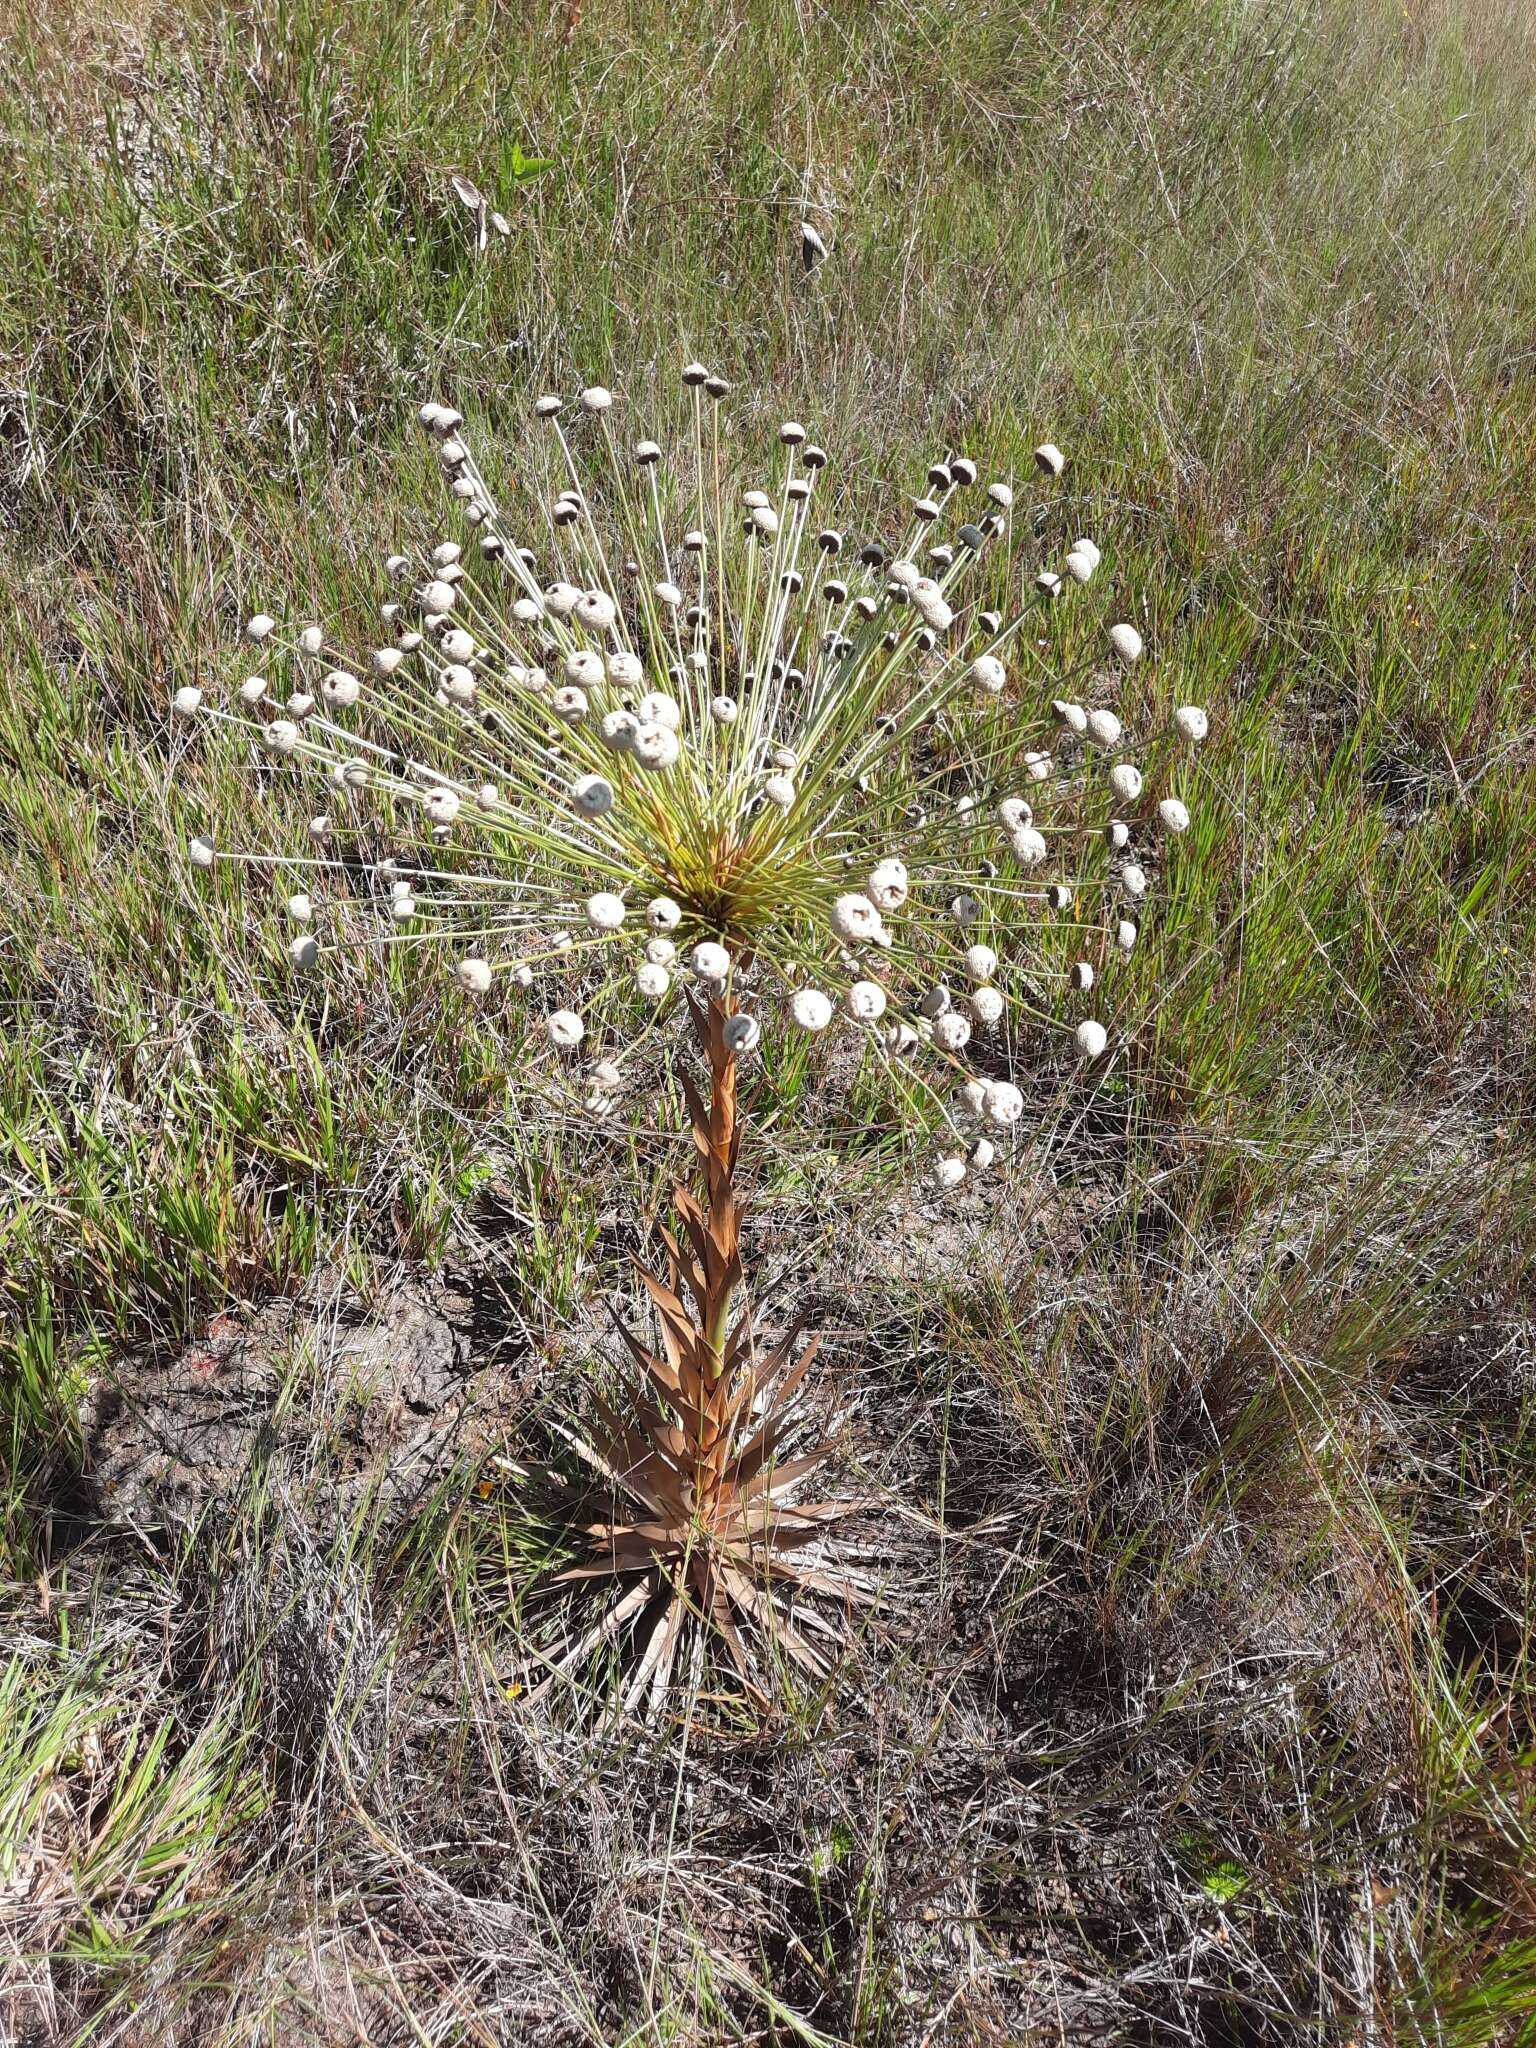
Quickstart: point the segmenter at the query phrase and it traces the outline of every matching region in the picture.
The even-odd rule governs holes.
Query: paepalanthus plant
[[[1208,722],[1198,706],[1179,706],[1160,735],[1136,734],[1115,706],[1143,637],[1128,620],[1088,615],[1101,549],[1063,525],[1063,454],[1043,442],[1030,505],[961,454],[933,463],[890,543],[855,544],[817,510],[829,459],[797,421],[784,422],[770,474],[739,494],[728,481],[721,425],[726,381],[690,363],[680,461],[649,438],[623,444],[605,386],[537,401],[531,503],[504,504],[454,409],[432,400],[420,412],[468,536],[389,556],[384,642],[360,662],[323,626],[256,613],[245,630],[263,665],[220,704],[183,685],[175,710],[232,724],[283,770],[321,786],[307,856],[192,841],[192,861],[253,860],[286,876],[294,967],[320,972],[331,948],[356,945],[358,908],[377,916],[376,944],[444,948],[468,1001],[509,981],[542,1005],[552,1061],[583,1080],[593,1109],[622,1115],[625,1057],[647,1033],[684,1018],[705,1055],[710,1094],[688,1093],[706,1200],[681,1187],[667,1282],[645,1275],[663,1334],[659,1353],[629,1339],[647,1383],[626,1415],[603,1406],[580,1446],[614,1494],[576,1573],[623,1580],[621,1596],[572,1657],[633,1628],[638,1651],[628,1697],[662,1696],[692,1618],[723,1643],[744,1686],[765,1698],[770,1643],[807,1673],[825,1672],[834,1637],[801,1595],[866,1596],[867,1582],[819,1552],[838,1507],[796,1501],[827,1446],[795,1447],[798,1391],[810,1358],[787,1343],[761,1358],[742,1302],[739,1072],[767,1031],[856,1033],[895,1078],[941,1187],[952,1187],[1017,1137],[1026,1097],[1007,1069],[1022,1034],[1060,1032],[1090,1069],[1111,1044],[1096,1011],[1105,974],[1134,947],[1148,894],[1190,818],[1186,782]]]

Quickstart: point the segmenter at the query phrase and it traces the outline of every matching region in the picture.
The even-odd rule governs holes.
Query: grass
[[[708,20],[655,6],[150,8],[18,14],[0,50],[0,776],[0,1399],[6,1664],[0,1687],[0,2029],[30,2041],[1422,2041],[1462,2048],[1536,2040],[1531,1646],[1536,1406],[1530,1343],[1533,285],[1536,35],[1515,7],[1045,2],[1034,9],[730,4]],[[529,1126],[513,1009],[474,1016],[398,955],[304,997],[253,940],[237,889],[192,890],[178,850],[207,815],[254,843],[272,812],[217,748],[189,770],[165,710],[176,681],[235,675],[238,618],[276,593],[361,618],[387,544],[439,515],[411,415],[424,394],[451,397],[512,457],[531,393],[601,376],[648,422],[695,353],[732,375],[742,439],[789,414],[811,422],[870,508],[948,443],[1001,472],[1049,432],[1152,649],[1130,696],[1210,707],[1212,802],[1184,843],[1179,914],[1149,928],[1126,1001],[1146,1016],[1130,1085],[1069,1123],[1058,1073],[1037,1076],[1041,1158],[989,1199],[910,1214],[892,1240],[871,1088],[809,1054],[764,1062],[755,1251],[837,1336],[851,1483],[897,1485],[920,1515],[845,1702],[806,1697],[764,1732],[700,1725],[646,1738],[594,1710],[531,1716],[511,1691],[549,1536],[515,1479],[606,1356],[599,1303],[660,1210],[672,1142],[599,1148]],[[510,217],[481,254],[455,171]],[[802,215],[832,247],[808,283],[798,269]]]

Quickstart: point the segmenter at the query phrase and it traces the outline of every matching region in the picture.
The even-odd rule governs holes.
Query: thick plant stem
[[[721,1642],[750,1697],[766,1707],[772,1660],[779,1657],[818,1682],[829,1673],[833,1624],[795,1613],[796,1598],[841,1594],[847,1604],[867,1603],[872,1593],[856,1574],[843,1573],[822,1551],[803,1563],[798,1555],[852,1510],[850,1504],[798,1499],[800,1484],[831,1450],[827,1439],[807,1445],[799,1430],[799,1390],[818,1348],[814,1337],[801,1346],[799,1325],[760,1352],[746,1307],[736,1175],[742,1129],[736,1056],[728,1044],[729,998],[702,1003],[689,997],[689,1013],[709,1070],[708,1095],[682,1075],[703,1182],[674,1187],[675,1228],[660,1230],[670,1265],[665,1281],[636,1261],[659,1324],[659,1346],[651,1350],[619,1322],[621,1334],[646,1383],[632,1409],[621,1414],[592,1396],[605,1429],[589,1456],[614,1486],[614,1510],[586,1531],[594,1555],[566,1576],[642,1574],[640,1600],[659,1599],[633,1688],[664,1689],[686,1627],[696,1622]],[[607,1626],[618,1627],[637,1611],[633,1591],[617,1604]],[[598,1637],[588,1635],[571,1655],[582,1655]]]
[[[740,1133],[736,1056],[725,1041],[724,1028],[731,1011],[718,997],[706,1005],[690,1004],[694,1027],[711,1072],[708,1104],[689,1089],[695,1144],[702,1159],[706,1205],[703,1213],[704,1255],[699,1262],[698,1314],[705,1347],[705,1396],[698,1419],[695,1502],[707,1515],[719,1490],[735,1434],[731,1397],[739,1356],[730,1346],[733,1305],[742,1285],[740,1258],[741,1207],[734,1188]],[[686,1228],[692,1201],[681,1187],[676,1198]]]

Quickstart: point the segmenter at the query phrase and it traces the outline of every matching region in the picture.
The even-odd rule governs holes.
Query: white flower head
[[[966,956],[967,971],[975,982],[982,983],[990,981],[996,972],[998,964],[998,956],[991,946],[978,942],[968,948]]]
[[[193,865],[207,870],[214,865],[216,856],[214,845],[210,839],[202,836],[194,836],[189,841],[189,857]]]
[[[655,933],[663,934],[675,930],[681,922],[683,913],[678,903],[671,896],[659,895],[648,902],[645,915],[648,927]]]
[[[992,1081],[985,1088],[984,1113],[993,1124],[1001,1128],[1010,1127],[1018,1122],[1023,1115],[1024,1101],[1022,1093],[1014,1084],[1003,1081]]]
[[[1112,711],[1102,708],[1096,708],[1088,713],[1085,721],[1087,737],[1105,750],[1119,744],[1123,729],[1120,719]]]
[[[175,691],[172,701],[173,712],[182,717],[191,717],[196,714],[202,702],[202,692],[196,685],[183,685]]]
[[[618,930],[625,922],[626,908],[622,896],[610,891],[602,891],[594,894],[587,900],[586,911],[589,923],[596,931],[609,932]]]
[[[933,1041],[941,1050],[950,1053],[957,1053],[964,1049],[971,1037],[972,1027],[969,1019],[961,1010],[948,1010],[935,1020],[933,1027]]]
[[[288,949],[291,958],[300,968],[308,969],[314,966],[318,958],[318,943],[310,933],[301,931],[290,941]]]
[[[1179,799],[1165,798],[1158,803],[1158,815],[1166,830],[1175,834],[1182,834],[1188,830],[1191,821],[1188,809]]]
[[[727,1018],[722,1028],[722,1038],[727,1050],[738,1055],[751,1054],[761,1041],[761,1027],[758,1018],[739,1012]]]
[[[975,989],[970,996],[971,1011],[978,1024],[987,1029],[995,1027],[1002,1019],[1005,1008],[1005,1001],[1001,992],[993,986],[982,986]]]
[[[489,991],[492,980],[492,971],[488,961],[478,957],[467,957],[459,960],[455,971],[460,987],[470,994],[481,995]]]
[[[934,1185],[941,1191],[951,1191],[965,1181],[968,1170],[966,1156],[957,1152],[947,1152],[940,1155],[933,1168]]]
[[[572,801],[577,810],[587,817],[600,817],[612,810],[615,799],[614,786],[603,776],[593,773],[582,776],[572,785],[571,794]]]
[[[667,726],[654,723],[641,723],[636,728],[631,739],[631,751],[636,761],[647,770],[661,771],[672,767],[679,758],[681,749],[677,733]]]
[[[288,914],[299,924],[308,924],[314,915],[311,899],[307,893],[298,892],[290,896],[287,901]]]
[[[1120,763],[1111,769],[1109,778],[1111,787],[1117,798],[1127,802],[1133,801],[1140,795],[1143,785],[1141,773],[1132,763]]]
[[[619,707],[605,713],[599,722],[598,733],[602,743],[610,752],[619,753],[631,751],[640,722],[633,712]]]
[[[739,714],[737,703],[729,696],[719,695],[711,700],[710,715],[717,724],[730,725],[735,723]]]
[[[700,979],[709,982],[723,982],[731,972],[731,956],[723,945],[710,941],[705,941],[697,945],[690,956],[693,969]]]
[[[674,698],[665,693],[649,693],[642,698],[636,708],[636,716],[641,723],[660,726],[674,732],[678,731],[682,723],[682,709]]]
[[[831,919],[832,930],[845,945],[865,945],[888,946],[890,942],[879,909],[868,896],[855,892],[839,895],[832,906]]]
[[[658,1001],[665,997],[671,986],[671,976],[664,965],[646,959],[636,969],[635,978],[636,986],[641,995],[652,1001]]]
[[[256,613],[247,620],[245,628],[246,638],[258,644],[269,638],[276,626],[275,618],[262,613]]]
[[[1180,737],[1189,744],[1197,744],[1206,738],[1209,730],[1209,723],[1206,711],[1199,706],[1190,705],[1180,707],[1175,711],[1174,718],[1175,727]]]
[[[793,806],[796,794],[796,785],[791,777],[780,773],[767,778],[763,785],[764,794],[770,802],[778,808],[787,811]]]
[[[564,675],[566,683],[586,691],[600,689],[605,679],[606,671],[602,656],[590,649],[578,649],[568,655],[564,664]]]
[[[1065,466],[1065,459],[1059,447],[1050,442],[1046,442],[1034,449],[1034,460],[1042,473],[1054,477],[1061,476]]]
[[[1006,684],[1007,676],[1005,666],[999,658],[991,654],[981,654],[971,664],[968,672],[972,685],[987,694],[996,695],[1002,692]]]
[[[873,981],[861,980],[853,983],[844,997],[845,1007],[850,1017],[860,1023],[876,1023],[884,1014],[889,1003],[885,989]]]
[[[1114,650],[1125,663],[1132,664],[1140,658],[1144,648],[1142,637],[1135,627],[1126,622],[1119,622],[1111,627],[1109,637]]]
[[[1105,1027],[1099,1022],[1092,1020],[1084,1020],[1076,1027],[1075,1038],[1079,1051],[1090,1061],[1097,1060],[1107,1048],[1108,1036]]]
[[[1031,825],[1022,825],[1012,834],[1010,843],[1015,857],[1021,865],[1027,868],[1038,866],[1047,858],[1048,845],[1040,831]]]
[[[910,881],[907,867],[898,857],[888,856],[876,864],[869,874],[867,885],[868,896],[879,911],[888,914],[898,912],[906,902],[909,894]]]
[[[831,1023],[833,1008],[830,998],[818,989],[805,988],[796,991],[791,1000],[790,1009],[793,1020],[798,1027],[814,1034],[823,1030]]]
[[[562,1009],[551,1013],[547,1020],[547,1031],[552,1044],[559,1050],[574,1050],[582,1041],[585,1035],[585,1022],[579,1014],[569,1009]]]

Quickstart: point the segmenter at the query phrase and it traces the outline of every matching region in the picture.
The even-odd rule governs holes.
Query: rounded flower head
[[[612,783],[602,776],[594,773],[582,776],[572,786],[571,794],[573,805],[585,816],[593,818],[602,816],[612,810],[616,798]]]
[[[1142,637],[1135,627],[1124,621],[1111,626],[1109,637],[1114,650],[1125,663],[1132,664],[1140,658],[1144,645]]]
[[[642,962],[636,970],[635,983],[641,995],[652,1001],[658,1001],[665,997],[671,987],[671,975],[663,964],[647,960]]]
[[[1107,1033],[1103,1025],[1093,1020],[1085,1020],[1077,1026],[1075,1037],[1078,1048],[1085,1058],[1091,1061],[1099,1058],[1105,1050],[1108,1042]]]
[[[1172,833],[1181,834],[1187,831],[1191,822],[1189,813],[1186,807],[1179,799],[1165,798],[1158,803],[1158,815],[1165,828]]]
[[[1033,825],[1022,825],[1012,834],[1010,843],[1014,856],[1023,867],[1030,868],[1038,866],[1047,859],[1049,850],[1044,836]]]
[[[756,1017],[737,1013],[727,1018],[722,1028],[723,1041],[729,1050],[739,1055],[752,1053],[761,1041],[761,1027]]]
[[[984,1102],[984,1114],[994,1125],[1006,1129],[1017,1123],[1023,1115],[1024,1101],[1022,1093],[1013,1083],[995,1080],[986,1087]]]
[[[854,982],[848,990],[845,1000],[845,1007],[852,1018],[863,1023],[876,1023],[885,1013],[888,1001],[886,991],[878,983],[864,980]]]
[[[970,1000],[971,1009],[977,1022],[985,1028],[991,1028],[1001,1021],[1005,1008],[1004,998],[998,989],[988,986],[982,986],[973,991]]]
[[[1188,743],[1196,744],[1205,739],[1209,731],[1208,715],[1202,707],[1190,705],[1181,707],[1174,713],[1174,723],[1179,736]]]
[[[793,994],[790,1007],[794,1023],[805,1031],[815,1033],[825,1030],[832,1020],[833,1010],[831,999],[818,989],[800,989]]]
[[[631,740],[631,751],[636,761],[644,768],[654,771],[664,770],[673,766],[679,758],[681,749],[677,733],[668,726],[655,723],[642,723],[636,727]]]
[[[846,945],[868,944],[888,945],[889,941],[879,910],[868,896],[850,892],[839,896],[833,904],[831,916],[832,929]]]
[[[1001,694],[1006,684],[1006,670],[1001,660],[990,654],[983,654],[975,659],[970,666],[969,675],[972,682],[977,688],[991,695]]]
[[[548,1034],[553,1045],[560,1050],[573,1050],[581,1043],[585,1035],[585,1025],[581,1016],[574,1011],[563,1009],[551,1014],[547,1021]]]
[[[202,691],[194,685],[184,685],[175,691],[172,702],[174,712],[181,717],[190,717],[196,714],[202,702]]]
[[[705,941],[695,947],[691,956],[691,964],[700,978],[710,982],[723,982],[731,970],[731,958],[727,949],[718,943]]]
[[[889,914],[899,911],[907,901],[910,884],[908,869],[898,857],[887,857],[879,862],[870,872],[867,885],[869,898],[879,911]]]
[[[606,932],[618,930],[625,922],[626,908],[622,897],[612,891],[602,891],[595,894],[588,899],[586,906],[588,921],[595,930]]]

